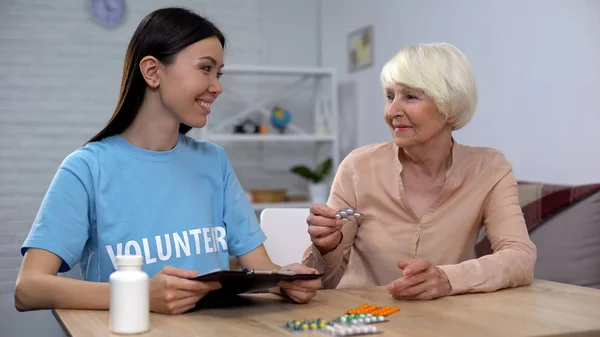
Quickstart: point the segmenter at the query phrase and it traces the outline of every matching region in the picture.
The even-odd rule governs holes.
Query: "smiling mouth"
[[[211,103],[209,103],[204,101],[196,100],[197,104],[201,106],[203,108],[209,113],[211,110]]]

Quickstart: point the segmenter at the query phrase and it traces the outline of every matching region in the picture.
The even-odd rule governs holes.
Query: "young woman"
[[[114,114],[106,126],[85,145],[68,156],[58,169],[22,249],[24,257],[16,283],[15,304],[19,311],[52,308],[109,309],[109,276],[115,269],[115,256],[123,254],[141,254],[144,258],[144,269],[151,277],[151,311],[176,315],[190,310],[207,293],[220,287],[219,283],[205,283],[189,280],[194,276],[217,269],[229,269],[229,255],[236,255],[242,267],[256,269],[280,268],[272,263],[263,245],[265,236],[223,149],[211,143],[194,140],[184,135],[192,127],[205,127],[214,101],[222,91],[219,79],[223,65],[224,36],[211,22],[187,10],[175,7],[155,11],[144,18],[133,35],[126,54],[119,100]],[[282,283],[276,291],[298,303],[308,302],[322,285],[320,280]],[[81,268],[83,280],[60,277],[56,273],[69,271],[78,262]],[[283,267],[296,272],[310,273],[316,270],[299,264]]]

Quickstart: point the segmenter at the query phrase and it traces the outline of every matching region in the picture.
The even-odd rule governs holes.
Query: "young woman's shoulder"
[[[202,140],[196,139],[186,135],[181,135],[181,139],[182,138],[186,147],[187,148],[199,154],[210,155],[225,155],[225,150],[219,145],[206,140]]]
[[[229,158],[225,150],[222,146],[206,140],[201,140],[197,139],[187,136],[183,135],[184,144],[191,154],[199,157],[199,159],[214,159],[218,161],[224,169],[225,168],[230,166]]]
[[[59,169],[64,169],[69,171],[78,176],[81,174],[88,174],[97,170],[101,162],[101,158],[105,157],[108,152],[110,152],[110,145],[103,141],[94,142],[88,143],[76,149],[65,157],[60,165]]]

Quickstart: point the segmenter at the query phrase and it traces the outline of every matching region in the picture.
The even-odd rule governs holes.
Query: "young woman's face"
[[[219,80],[221,69],[223,65],[223,49],[217,37],[210,37],[192,44],[178,53],[173,63],[160,69],[159,73],[160,85],[158,89],[163,104],[180,122],[192,127],[201,128],[206,125],[208,116],[211,110],[211,105],[222,91]]]
[[[395,142],[399,147],[406,148],[416,145],[421,145],[426,143],[438,135],[446,127],[448,127],[448,121],[440,114],[434,101],[426,95],[423,91],[405,86],[401,85],[386,89],[386,103],[384,117],[391,130]]]

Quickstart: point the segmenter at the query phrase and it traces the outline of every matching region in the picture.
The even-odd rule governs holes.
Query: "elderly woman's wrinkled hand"
[[[402,261],[398,263],[398,267],[404,271],[404,276],[394,281],[388,285],[388,291],[395,299],[402,300],[429,300],[450,295],[452,291],[452,288],[446,274],[439,268],[433,265],[429,260],[418,260]]]
[[[340,243],[343,237],[341,230],[344,224],[343,219],[337,219],[335,210],[324,205],[315,205],[310,209],[310,213],[307,219],[308,228],[308,232],[314,245],[320,252],[323,255],[334,250]]]

